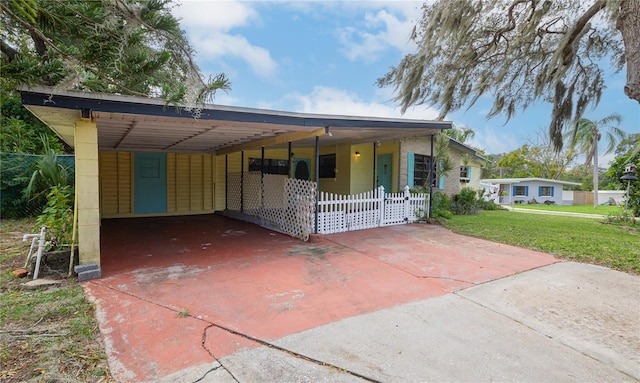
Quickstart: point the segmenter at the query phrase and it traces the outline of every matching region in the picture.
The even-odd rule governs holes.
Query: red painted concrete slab
[[[442,228],[429,225],[406,225],[317,237],[308,244],[257,226],[218,216],[195,217],[113,220],[104,221],[102,233],[102,265],[104,278],[84,284],[90,296],[97,297],[103,336],[110,351],[109,360],[116,378],[127,380],[131,375],[140,380],[155,379],[183,368],[219,358],[257,345],[251,338],[268,341],[349,317],[431,297],[554,262],[553,256],[456,235]],[[189,318],[180,318],[179,312],[189,313]]]
[[[327,238],[351,249],[372,256],[381,261],[419,277],[449,279],[453,281],[466,282],[470,285],[484,282],[552,263],[557,261],[552,255],[466,236],[458,235],[440,226],[413,224],[415,225],[403,225],[330,235]]]

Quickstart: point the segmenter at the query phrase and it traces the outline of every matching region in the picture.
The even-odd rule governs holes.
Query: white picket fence
[[[424,217],[428,209],[428,194],[411,194],[407,185],[402,193],[386,193],[381,185],[378,189],[354,195],[339,195],[320,191],[318,203],[318,233],[326,234],[358,230],[382,226],[402,224],[415,222]]]

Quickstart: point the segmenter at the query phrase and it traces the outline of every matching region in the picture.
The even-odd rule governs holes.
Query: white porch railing
[[[424,216],[428,210],[428,194],[411,194],[407,185],[402,193],[385,193],[383,186],[369,192],[352,195],[343,195],[321,192],[319,196],[318,207],[318,233],[325,234],[343,232],[377,227],[415,222]]]

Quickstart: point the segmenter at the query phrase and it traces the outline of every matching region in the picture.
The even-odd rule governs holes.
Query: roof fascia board
[[[419,120],[346,116],[339,116],[285,112],[257,109],[212,105],[207,105],[200,112],[198,118],[204,120],[219,120],[243,122],[315,127],[345,127],[434,129],[441,130],[451,128],[452,122]],[[167,105],[162,100],[156,99],[108,94],[68,91],[70,92],[61,92],[42,87],[27,89],[21,89],[22,104],[81,110],[86,109],[106,112],[184,118],[195,118],[192,113],[178,107]]]

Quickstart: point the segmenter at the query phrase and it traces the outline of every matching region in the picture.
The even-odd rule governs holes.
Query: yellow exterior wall
[[[205,154],[184,154],[168,153],[166,157],[167,171],[167,215],[214,213],[215,207],[214,203],[216,195],[216,156]],[[127,152],[100,152],[100,163],[101,214],[106,218],[135,216],[133,196],[134,181],[133,166],[133,153]]]
[[[356,194],[370,191],[374,189],[374,178],[373,174],[374,168],[374,148],[373,143],[367,143],[365,144],[352,145],[351,150],[351,161],[350,194]],[[356,157],[354,152],[359,152],[360,156]]]
[[[78,216],[78,237],[79,259],[80,264],[95,263],[100,266],[100,203],[99,160],[97,130],[96,123],[89,120],[84,119],[77,122],[74,126],[76,187]]]
[[[319,181],[319,187],[320,191],[338,194],[349,194],[351,185],[350,181],[351,171],[351,145],[347,144],[340,144],[338,145],[324,146],[320,148],[320,155],[336,153],[336,178],[321,178]]]

